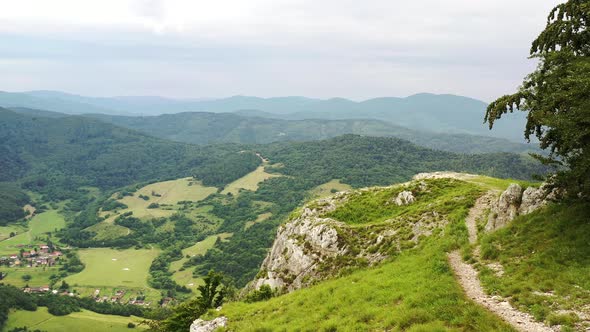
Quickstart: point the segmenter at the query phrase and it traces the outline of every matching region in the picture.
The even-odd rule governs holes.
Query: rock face
[[[225,327],[227,324],[227,318],[222,316],[210,321],[206,321],[201,319],[198,319],[193,322],[190,327],[190,332],[212,332],[219,328]]]
[[[396,198],[395,197],[394,203],[399,206],[406,205],[413,203],[415,201],[415,197],[413,195],[411,191],[404,191],[400,192]]]
[[[254,283],[254,287],[258,288],[265,284],[273,288],[284,289],[289,291],[300,288],[312,277],[317,274],[316,270],[319,264],[328,258],[346,254],[347,249],[340,241],[336,227],[344,227],[344,224],[328,218],[320,218],[320,214],[328,212],[335,208],[335,201],[343,197],[337,194],[334,198],[319,200],[319,206],[313,209],[305,208],[302,214],[279,228],[273,247],[263,263],[259,277]]]
[[[503,227],[518,216],[530,213],[547,204],[548,198],[544,185],[539,188],[529,187],[523,191],[520,185],[516,184],[511,184],[500,196],[497,202],[492,202],[490,213],[485,229],[488,231],[493,231]]]
[[[370,224],[353,226],[327,217],[328,213],[345,203],[349,198],[369,192],[394,189],[390,199],[383,202],[385,205],[400,206],[411,204],[417,200],[418,193],[429,191],[426,181],[415,181],[415,182],[382,188],[366,188],[351,193],[345,192],[310,203],[300,214],[279,228],[271,250],[263,262],[256,279],[247,286],[246,292],[252,289],[258,289],[263,285],[289,292],[309,285],[315,282],[337,274],[343,268],[372,265],[385,259],[390,254],[416,245],[422,237],[433,235],[435,229],[444,227],[448,222],[445,215],[432,211],[413,216],[399,216],[375,225]]]

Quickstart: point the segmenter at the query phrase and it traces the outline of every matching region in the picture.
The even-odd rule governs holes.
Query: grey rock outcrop
[[[411,191],[401,191],[394,200],[394,203],[399,206],[406,205],[413,203],[415,201],[415,197],[413,195]]]
[[[340,243],[336,227],[343,227],[344,224],[328,218],[320,218],[320,214],[330,211],[334,208],[334,199],[319,200],[320,206],[313,209],[305,208],[300,216],[292,220],[279,228],[276,238],[270,252],[262,264],[261,274],[254,284],[256,289],[265,284],[276,289],[291,290],[301,288],[312,277],[316,275],[318,265],[325,259],[345,254],[348,249]],[[335,197],[342,197],[341,194]]]
[[[547,203],[546,192],[545,187],[538,188],[528,187],[523,193],[521,201],[521,204],[519,208],[519,213],[521,215],[530,213],[541,207]]]
[[[223,317],[218,317],[210,321],[206,321],[201,319],[198,319],[193,322],[190,327],[190,332],[212,332],[219,328],[226,327],[227,323],[227,318],[222,316]]]
[[[503,227],[520,215],[525,215],[530,213],[547,204],[551,197],[556,196],[552,194],[547,195],[547,191],[545,185],[539,188],[529,187],[523,191],[520,185],[516,184],[511,184],[500,196],[496,202],[492,202],[489,217],[485,229],[487,231],[493,231]]]

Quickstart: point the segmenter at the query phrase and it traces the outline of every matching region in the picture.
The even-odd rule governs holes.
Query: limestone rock
[[[517,216],[522,196],[522,189],[520,185],[516,184],[511,184],[500,196],[499,200],[494,204],[492,206],[486,227],[486,231],[490,231],[498,229],[504,226],[511,221]]]
[[[529,187],[524,190],[517,184],[511,184],[500,196],[497,202],[492,202],[488,221],[485,227],[486,231],[492,231],[501,228],[518,216],[528,214],[547,204],[556,194],[552,192],[547,195],[547,189],[545,185],[538,188]]]
[[[406,205],[413,203],[415,201],[415,197],[413,196],[412,192],[408,191],[401,191],[397,196],[394,201],[395,204],[399,206]]]
[[[546,203],[545,196],[545,191],[544,187],[538,188],[528,187],[523,193],[520,207],[519,208],[519,214],[527,214],[532,212],[542,206]]]
[[[201,320],[203,319],[198,319],[193,322],[190,327],[190,332],[212,332],[219,328],[226,327],[228,321],[226,317],[222,316],[223,317],[218,317],[213,320],[209,321]]]

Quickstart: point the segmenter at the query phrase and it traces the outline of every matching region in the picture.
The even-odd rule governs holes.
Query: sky
[[[253,0],[17,0],[0,0],[0,91],[57,90],[92,96],[151,95],[184,98],[211,98],[241,95],[266,97],[298,95],[319,98],[341,97],[359,100],[383,96],[405,96],[422,92],[457,94],[490,101],[517,88],[525,75],[535,68],[535,61],[527,58],[531,42],[544,27],[549,10],[562,1],[546,0]]]

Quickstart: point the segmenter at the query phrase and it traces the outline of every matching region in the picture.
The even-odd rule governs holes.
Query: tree
[[[143,324],[147,324],[151,330],[157,331],[176,332],[181,332],[188,331],[193,321],[198,318],[212,308],[216,308],[222,304],[226,293],[224,284],[222,286],[223,275],[210,270],[208,275],[203,278],[204,284],[198,287],[200,293],[199,297],[190,300],[181,304],[175,308],[172,315],[161,321],[144,321]]]
[[[23,281],[27,282],[31,280],[32,278],[32,276],[28,274],[24,274],[26,275],[22,275],[22,277],[21,277]]]
[[[517,110],[528,112],[524,134],[527,140],[534,135],[539,139],[541,148],[549,150],[549,156],[534,155],[544,163],[557,166],[557,173],[548,179],[552,186],[565,189],[569,195],[589,200],[590,196],[590,118],[590,32],[588,28],[590,21],[590,2],[586,0],[570,0],[555,7],[549,14],[545,30],[533,42],[530,52],[531,58],[540,60],[537,69],[526,77],[522,85],[515,94],[502,96],[488,106],[485,118],[491,129],[496,121],[505,114]]]

